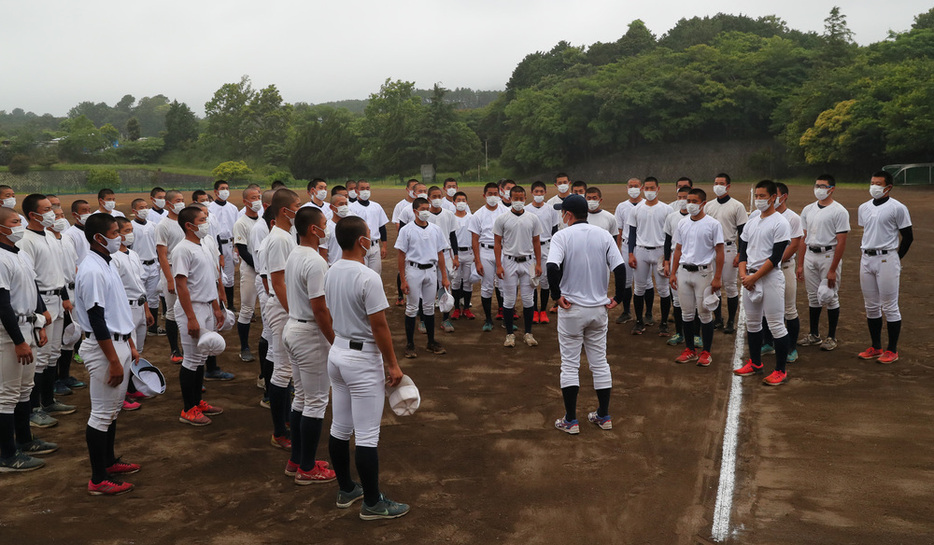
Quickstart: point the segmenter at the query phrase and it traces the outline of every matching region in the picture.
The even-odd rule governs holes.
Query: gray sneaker
[[[7,459],[0,459],[0,473],[9,472],[25,472],[39,469],[45,465],[44,461],[30,456],[19,451],[12,457]]]
[[[76,412],[77,407],[72,405],[68,405],[55,400],[54,399],[52,404],[42,407],[43,411],[50,415],[54,415],[58,416],[71,414]]]
[[[798,346],[809,346],[818,345],[822,344],[822,339],[817,335],[812,334],[808,334],[807,336],[798,341]]]
[[[349,508],[355,502],[363,499],[364,493],[361,485],[355,482],[353,490],[349,492],[345,492],[339,489],[337,496],[336,506],[341,509]]]
[[[628,322],[632,320],[632,315],[628,312],[624,312],[619,315],[615,321],[615,323],[620,324]]]
[[[250,362],[254,361],[254,357],[249,347],[242,349],[240,353],[240,357],[241,361],[246,362]]]
[[[55,426],[58,424],[58,420],[52,417],[40,408],[35,408],[30,415],[30,426],[38,428],[47,428]]]
[[[393,501],[381,494],[380,499],[374,506],[370,507],[363,503],[361,507],[360,518],[364,520],[369,520],[390,519],[402,517],[409,512],[410,506],[406,504]]]
[[[18,444],[17,447],[21,452],[27,455],[32,456],[50,454],[58,450],[59,446],[55,443],[49,442],[33,437],[33,439],[27,443],[23,444]]]
[[[820,345],[820,349],[824,351],[830,351],[834,350],[837,346],[837,341],[831,337],[826,337]]]

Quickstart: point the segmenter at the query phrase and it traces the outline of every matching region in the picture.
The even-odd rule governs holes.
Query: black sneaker
[[[407,344],[404,353],[404,357],[407,358],[416,358],[417,356],[417,352],[416,352],[414,344]]]
[[[736,332],[735,327],[733,321],[728,321],[726,325],[723,329],[723,333],[726,334],[733,334]]]
[[[619,315],[615,321],[615,323],[620,324],[626,323],[632,320],[632,316],[631,316],[630,312],[624,312]]]
[[[658,329],[658,336],[663,337],[668,337],[670,336],[669,327],[667,323],[660,323]]]
[[[640,320],[635,323],[632,329],[632,335],[642,335],[644,332],[645,328],[645,324]]]
[[[654,319],[651,315],[646,315],[644,319],[644,325],[647,327],[654,326],[656,323]]]
[[[361,507],[360,518],[364,520],[369,520],[390,519],[402,517],[408,513],[410,509],[409,505],[393,501],[381,494],[380,499],[374,506],[367,506],[364,501]]]

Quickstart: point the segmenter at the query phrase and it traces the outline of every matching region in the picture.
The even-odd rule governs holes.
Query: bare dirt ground
[[[0,543],[355,543],[610,543],[691,544],[708,535],[715,502],[734,337],[716,333],[713,366],[706,369],[672,363],[679,349],[666,346],[651,327],[642,338],[629,335],[630,325],[610,325],[609,350],[614,379],[612,432],[586,424],[576,438],[553,430],[553,421],[563,413],[558,382],[557,340],[553,323],[534,327],[539,347],[502,348],[503,329],[481,334],[482,321],[455,321],[455,334],[438,333],[449,354],[399,361],[421,390],[423,407],[410,418],[385,414],[381,446],[381,479],[384,492],[413,506],[411,514],[397,521],[369,523],[358,520],[357,509],[339,510],[334,507],[336,484],[297,487],[282,472],[288,454],[269,445],[271,422],[254,384],[259,363],[241,363],[233,348],[220,359],[221,367],[238,375],[232,382],[208,382],[205,399],[226,409],[209,427],[197,429],[176,422],[180,406],[175,366],[169,363],[165,337],[149,338],[144,355],[164,371],[169,385],[166,395],[143,402],[143,409],[119,417],[118,453],[144,467],[130,479],[138,488],[122,498],[89,498],[84,489],[89,473],[83,434],[89,409],[86,389],[62,400],[80,408],[40,436],[62,445],[42,471],[0,478]],[[850,210],[854,229],[843,272],[843,315],[837,352],[803,349],[800,361],[790,366],[790,383],[768,391],[756,381],[745,383],[731,543],[929,543],[934,529],[930,498],[934,492],[931,364],[922,356],[930,351],[930,291],[921,275],[933,248],[930,190],[897,188],[895,196],[910,205],[917,238],[901,275],[904,322],[899,363],[886,367],[854,357],[868,343],[858,277],[856,206],[869,198],[866,189],[841,190],[837,196]],[[596,405],[587,368],[582,370],[581,418]],[[401,308],[388,311],[399,356],[404,340]],[[391,251],[382,275],[392,302],[395,292],[395,255]],[[373,197],[391,211],[402,191],[379,188]],[[791,203],[797,211],[811,200],[811,188],[793,187]],[[606,208],[612,210],[624,194],[622,186],[604,186]],[[473,207],[480,204],[480,188],[469,188]],[[127,213],[131,195],[120,195],[119,208]],[[749,187],[736,184],[733,192],[745,199]],[[799,308],[806,317],[806,299],[799,289]],[[675,198],[671,186],[663,187],[664,201]],[[86,380],[84,368],[74,363],[74,374]],[[229,332],[226,340],[235,348],[237,334]],[[254,353],[259,324],[252,329]],[[318,450],[326,458],[326,436]]]

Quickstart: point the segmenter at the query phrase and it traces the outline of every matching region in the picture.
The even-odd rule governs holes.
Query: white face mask
[[[68,229],[70,225],[66,218],[60,218],[54,223],[53,228],[56,232],[61,233]]]
[[[86,223],[91,214],[89,213],[87,214],[83,214],[79,215],[78,219],[82,225]]]
[[[179,202],[174,204],[173,205],[173,210],[175,214],[177,214],[181,212],[185,207],[185,203],[183,202]]]
[[[419,220],[427,222],[431,215],[431,212],[427,210],[420,210],[422,211],[418,211],[418,216]]]
[[[628,195],[631,199],[635,199],[640,197],[641,192],[641,188],[637,187],[629,187],[627,191]]]
[[[196,227],[194,231],[195,235],[200,239],[204,238],[209,235],[210,223],[206,222],[196,226],[189,224],[193,227]]]
[[[438,198],[436,199],[432,199],[431,202],[431,206],[434,208],[440,208],[442,204],[443,200],[444,199]]]
[[[414,192],[414,190],[409,190],[408,193],[409,198],[412,199],[416,198],[416,196]]]
[[[55,220],[55,211],[49,211],[40,215],[43,217],[40,221],[41,225],[46,228],[54,226]]]
[[[885,186],[874,185],[870,185],[869,192],[873,199],[878,199],[882,198],[885,194]]]
[[[598,209],[600,205],[600,202],[596,200],[588,200],[587,202],[588,210],[590,211],[594,211]]]
[[[124,245],[128,246],[132,245],[135,239],[135,233],[131,232],[124,235],[123,234],[124,241]]]
[[[825,200],[829,195],[829,189],[815,187],[814,192],[815,197],[819,200]]]
[[[326,199],[327,197],[327,191],[325,190],[317,190],[313,193],[313,197],[317,199],[322,201]]]
[[[675,202],[675,206],[678,210],[683,211],[686,209],[687,204],[688,204],[686,200],[678,200],[676,201]]]
[[[538,204],[540,204],[544,202],[544,195],[533,195],[533,201]]]
[[[727,190],[727,186],[723,185],[715,185],[713,186],[713,190],[714,194],[718,197],[721,197],[727,194],[728,188]]]
[[[119,251],[120,247],[122,243],[122,239],[119,235],[113,239],[102,236],[104,242],[98,241],[100,243],[105,247],[109,254],[113,254]]]
[[[25,226],[20,225],[12,227],[8,227],[4,226],[5,229],[9,229],[10,233],[6,235],[10,242],[14,244],[22,239],[24,235],[25,231]]]
[[[262,199],[258,199],[256,200],[251,202],[250,205],[251,210],[256,213],[260,213],[263,209]]]
[[[360,200],[369,201],[371,195],[371,191],[369,190],[361,190],[358,195]]]
[[[701,205],[696,203],[686,203],[686,209],[692,217],[696,216],[700,213],[701,209]]]
[[[150,209],[146,208],[148,209],[140,209],[135,212],[136,217],[141,220],[146,220],[148,217],[150,210]]]
[[[491,196],[487,196],[485,200],[486,200],[486,202],[489,207],[495,207],[500,203],[500,199],[497,195],[493,195]]]
[[[450,187],[446,189],[446,193],[449,197],[453,198],[454,196],[457,192],[457,187]]]
[[[105,210],[109,211],[113,211],[115,209],[115,205],[116,205],[115,201],[104,201],[104,206]]]
[[[646,200],[651,201],[655,200],[657,196],[657,191],[645,191],[645,196]]]
[[[360,244],[361,248],[362,248],[367,252],[369,252],[372,246],[372,241],[369,239],[364,237],[360,237],[358,240],[358,244],[361,241],[365,240],[367,244]]]
[[[351,199],[356,199],[358,195],[357,194],[356,190],[348,190],[348,197]]]
[[[153,199],[153,205],[158,208],[162,209],[165,208],[166,202],[164,198],[161,198],[157,199]]]
[[[416,196],[416,198],[426,199],[427,201],[428,197],[428,194],[426,193],[418,193]]]
[[[467,210],[468,206],[466,202],[461,201],[454,204],[457,210],[463,212]]]
[[[570,188],[570,185],[565,183],[566,184],[559,184],[557,185],[557,189],[560,194],[567,194]]]
[[[523,202],[517,201],[513,201],[511,204],[512,209],[516,211],[517,212],[522,212],[524,209],[525,203]]]
[[[342,205],[337,207],[336,213],[339,217],[343,218],[348,216],[350,212],[350,210],[349,205]]]
[[[760,212],[764,212],[769,209],[770,205],[768,199],[755,199],[755,206]]]
[[[219,190],[217,193],[218,200],[219,199],[223,201],[227,201],[230,195],[230,194],[229,190]]]
[[[15,197],[11,197],[3,199],[2,206],[7,208],[11,208],[11,209],[15,208],[17,202]]]

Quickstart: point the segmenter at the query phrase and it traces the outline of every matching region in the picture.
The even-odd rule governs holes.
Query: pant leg
[[[235,261],[232,242],[229,242],[220,246],[221,253],[224,258],[224,264],[223,271],[225,280],[223,283],[226,288],[230,288],[234,286],[235,276]],[[232,301],[227,303],[232,305]]]
[[[733,298],[739,296],[738,281],[738,269],[732,265],[737,254],[737,246],[734,244],[724,247],[724,259],[723,270],[721,274],[722,286],[722,292],[728,298]]]
[[[317,324],[313,322],[303,324],[296,321],[290,320],[284,335],[291,359],[297,363],[304,398],[301,411],[303,416],[313,418],[324,418],[329,398],[330,381],[328,375],[328,367],[327,363],[330,346]],[[296,374],[293,368],[293,381]]]
[[[608,321],[606,307],[582,307],[581,312],[584,318],[583,323],[583,347],[593,376],[594,388],[600,390],[612,387],[612,379],[611,372],[606,355],[606,342]]]
[[[161,294],[159,285],[160,281],[160,272],[158,260],[154,264],[143,266],[143,283],[147,299],[147,303],[150,308],[158,308]]]
[[[500,281],[501,290],[503,294],[503,304],[504,308],[510,308],[514,309],[516,305],[517,293],[519,283],[520,265],[514,260],[504,255],[502,257],[502,264],[504,271],[504,278]]]
[[[652,266],[650,258],[649,251],[641,247],[637,246],[634,254],[637,261],[633,283],[633,291],[635,296],[643,296],[646,290],[652,288]]]
[[[15,352],[15,346],[4,328],[0,327],[0,414],[13,414],[17,403],[29,401],[30,395],[33,388],[36,369],[35,358],[28,365],[22,365],[17,359]],[[32,347],[33,343],[30,324],[24,324],[20,328],[24,338]]]
[[[651,271],[658,295],[662,298],[668,297],[670,295],[669,284],[669,279],[663,275],[661,267],[663,263],[664,253],[663,249],[659,248],[650,252],[651,256]]]
[[[287,388],[292,378],[292,371],[287,352],[282,342],[282,335],[286,324],[288,320],[288,314],[281,305],[276,297],[270,297],[267,303],[269,322],[272,338],[270,345],[270,349],[274,354],[274,362],[273,375],[269,381],[274,385],[283,388]]]
[[[762,306],[762,314],[766,320],[770,331],[774,339],[779,339],[787,335],[784,316],[784,275],[780,269],[774,269],[758,281],[762,284],[760,287],[763,291]],[[759,320],[761,326],[761,317]]]
[[[346,386],[350,399],[352,427],[356,445],[366,447],[378,447],[380,424],[385,398],[385,376],[380,352],[375,353],[332,347],[329,366],[334,363],[339,369],[339,376]],[[332,418],[337,419],[336,412]],[[333,383],[334,374],[331,373]],[[335,435],[339,439],[343,438]]]
[[[438,290],[438,266],[430,269],[420,270],[421,276],[419,284],[415,292],[416,296],[420,295],[422,303],[422,311],[424,316],[434,316],[435,301]],[[412,286],[410,285],[410,291]]]
[[[131,333],[131,337],[138,352],[142,353],[145,344],[147,332],[147,328],[145,312],[145,307],[141,305],[131,306],[131,312],[135,327]]]
[[[492,298],[494,293],[495,278],[496,274],[495,256],[492,250],[486,249],[481,249],[480,256],[481,262],[483,269],[483,273],[481,281],[481,297],[486,298]]]
[[[797,283],[795,273],[796,264],[795,259],[791,259],[787,263],[783,263],[781,267],[784,279],[784,290],[785,320],[790,321],[798,318],[798,313],[796,305],[797,289]]]
[[[248,265],[245,261],[241,261],[240,266],[240,303],[238,319],[238,323],[245,324],[249,324],[254,316],[256,301],[257,303],[256,273],[254,269]]]
[[[350,390],[344,379],[343,364],[344,366],[343,353],[349,351],[331,346],[328,356],[327,370],[332,392],[332,421],[329,434],[338,440],[349,441],[354,432],[353,417],[353,406],[351,400]]]
[[[887,322],[901,321],[901,316],[898,302],[900,281],[901,266],[900,259],[896,253],[890,253],[883,256],[876,256],[879,261],[879,272],[877,278],[878,286],[881,302],[881,306]]]
[[[578,305],[573,305],[567,309],[559,307],[558,314],[558,334],[559,348],[561,360],[560,383],[561,388],[580,385],[579,376],[580,361],[584,338],[584,320],[581,314],[583,308]]]
[[[700,276],[699,272],[691,272],[681,268],[678,272],[678,291],[681,307],[682,321],[689,322],[693,320],[696,314],[702,308],[703,290],[698,294],[699,283]]]
[[[192,371],[197,371],[198,367],[203,366],[208,356],[198,346],[197,339],[190,336],[188,332],[188,319],[181,307],[181,303],[176,301],[175,308],[175,313],[178,318],[177,322],[178,326],[181,345],[184,352],[182,366]],[[214,331],[214,318],[211,304],[192,302],[192,307],[201,331]]]
[[[130,362],[130,349],[127,341],[115,341],[113,345],[118,357],[123,364],[124,371],[122,383],[115,388],[106,383],[110,379],[109,363],[98,343],[92,338],[82,343],[80,351],[89,375],[88,387],[91,404],[88,426],[102,432],[106,432],[121,410],[130,376],[129,366]]]

